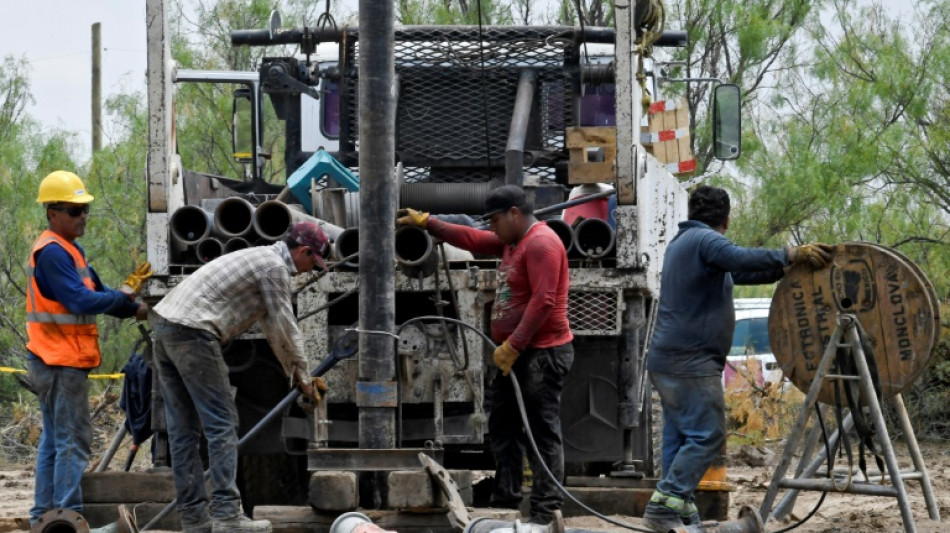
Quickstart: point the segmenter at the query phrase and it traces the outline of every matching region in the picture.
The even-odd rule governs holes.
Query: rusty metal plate
[[[773,352],[784,373],[797,388],[807,391],[835,326],[835,318],[838,311],[855,314],[869,337],[885,398],[900,393],[918,377],[929,361],[939,333],[939,316],[932,286],[915,265],[905,257],[877,244],[850,242],[836,245],[833,263],[825,268],[816,270],[804,265],[791,267],[775,291],[769,317],[769,333]],[[819,396],[820,402],[831,403],[834,399],[833,386],[826,382]]]

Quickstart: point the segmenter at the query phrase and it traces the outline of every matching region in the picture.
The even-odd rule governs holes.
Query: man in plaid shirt
[[[285,239],[272,245],[249,248],[224,255],[202,267],[167,294],[150,316],[154,342],[154,359],[166,408],[170,448],[180,516],[185,533],[269,532],[272,526],[265,520],[252,520],[243,513],[236,481],[237,459],[237,412],[231,392],[227,366],[221,355],[221,346],[259,322],[275,355],[287,374],[304,395],[319,398],[309,374],[301,336],[292,307],[293,282],[290,277],[319,268],[326,270],[324,259],[329,252],[329,239],[315,223],[301,222],[294,225]],[[205,489],[199,443],[202,429],[208,442],[212,492],[210,502]]]

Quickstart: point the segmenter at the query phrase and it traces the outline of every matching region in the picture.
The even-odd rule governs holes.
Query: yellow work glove
[[[822,243],[812,243],[799,246],[794,246],[788,247],[788,259],[790,264],[802,264],[806,263],[815,268],[822,268],[828,265],[831,261],[834,250],[833,246]]]
[[[508,376],[512,367],[516,360],[520,356],[520,352],[515,349],[510,345],[508,339],[495,349],[493,356],[494,362],[501,371],[504,376]]]
[[[400,226],[405,225],[415,226],[423,229],[427,228],[429,213],[415,210],[411,208],[405,208],[397,211],[397,217],[396,224]]]
[[[295,370],[294,377],[296,385],[302,396],[315,405],[323,399],[323,393],[328,392],[328,387],[324,380],[320,377],[311,377],[303,370],[299,368]]]
[[[138,265],[133,273],[130,274],[123,283],[120,289],[123,292],[130,295],[137,295],[140,290],[143,283],[153,275],[153,272],[150,263],[147,261]]]

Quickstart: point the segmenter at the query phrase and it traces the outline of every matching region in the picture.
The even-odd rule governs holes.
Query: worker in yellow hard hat
[[[31,524],[52,509],[66,508],[82,513],[80,480],[89,458],[92,433],[88,405],[87,373],[100,364],[96,315],[104,313],[121,318],[135,317],[140,320],[146,318],[147,304],[134,302],[138,289],[151,272],[147,264],[130,276],[122,290],[107,288],[87,262],[82,248],[75,240],[84,235],[92,196],[75,173],[55,170],[40,182],[37,200],[45,209],[48,227],[38,238],[30,251],[26,302],[29,378],[39,398],[43,421],[43,429],[38,448],[35,482],[35,501],[31,513]]]

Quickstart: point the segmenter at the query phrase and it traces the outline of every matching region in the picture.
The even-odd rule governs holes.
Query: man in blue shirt
[[[56,171],[47,176],[40,185],[37,201],[44,206],[48,224],[33,246],[29,255],[26,306],[28,363],[30,382],[38,396],[44,424],[37,452],[34,505],[30,512],[31,524],[48,511],[62,507],[82,513],[81,478],[89,459],[92,434],[88,404],[88,372],[100,364],[96,315],[105,313],[121,318],[136,316],[140,320],[145,318],[147,306],[134,302],[136,288],[151,270],[129,277],[127,291],[107,288],[86,261],[84,251],[75,240],[84,234],[92,196],[87,193],[79,177],[70,172]]]
[[[804,263],[816,268],[824,268],[831,260],[831,247],[819,243],[776,250],[742,248],[723,236],[729,226],[730,203],[728,194],[722,189],[700,185],[689,198],[688,220],[679,224],[680,231],[670,243],[665,254],[657,319],[648,354],[647,367],[654,387],[660,395],[663,411],[663,476],[645,511],[644,522],[655,531],[663,532],[700,522],[694,501],[694,492],[701,478],[719,453],[725,441],[725,403],[721,377],[735,328],[735,314],[732,293],[734,284],[768,284],[782,279],[786,265]]]

